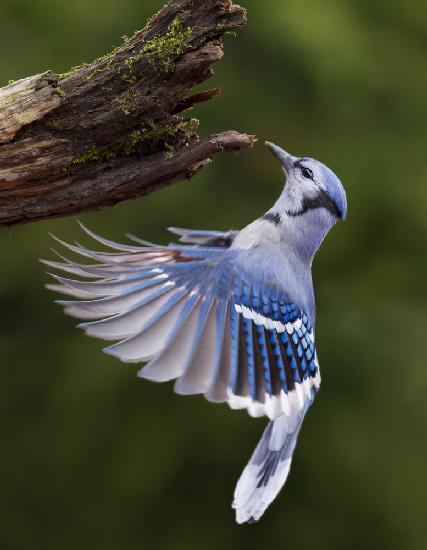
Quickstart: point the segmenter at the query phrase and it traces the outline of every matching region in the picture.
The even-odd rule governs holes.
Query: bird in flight
[[[87,260],[83,264],[64,258],[59,262],[45,261],[49,266],[72,275],[72,279],[54,275],[56,283],[47,286],[68,296],[59,302],[68,314],[85,322],[79,325],[88,335],[116,342],[103,350],[124,362],[146,364],[138,372],[139,377],[158,382],[176,380],[174,390],[182,395],[203,394],[211,402],[226,402],[233,409],[245,409],[254,417],[267,416],[269,422],[235,489],[233,504],[237,523],[253,523],[260,518],[286,481],[299,431],[306,413],[312,403],[320,385],[320,375],[315,343],[315,303],[311,270],[313,257],[327,234],[337,220],[345,219],[347,210],[346,195],[340,180],[328,167],[314,159],[293,156],[268,141],[267,146],[280,162],[285,175],[285,186],[278,200],[269,211],[240,231],[219,232],[170,228],[171,232],[179,236],[179,243],[160,246],[129,236],[136,244],[124,245],[109,241],[85,229],[88,234],[111,251],[92,251],[82,246],[59,242]]]

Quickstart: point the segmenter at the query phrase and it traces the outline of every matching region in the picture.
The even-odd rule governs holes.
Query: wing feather
[[[65,311],[71,315],[83,319],[99,319],[108,317],[119,314],[123,312],[128,312],[136,307],[141,307],[150,301],[155,298],[155,287],[160,287],[164,292],[171,286],[162,281],[154,285],[149,285],[118,296],[100,298],[89,300],[80,300],[70,301],[58,300],[56,303],[65,307]],[[63,288],[59,288],[60,292],[64,292]],[[93,298],[92,294],[87,295]]]
[[[138,373],[138,377],[160,382],[172,380],[179,377],[183,372],[187,357],[190,351],[191,342],[193,341],[200,313],[202,298],[196,295],[189,297],[187,317],[183,319],[180,328],[164,349],[158,354],[143,368]]]
[[[216,303],[211,303],[203,329],[200,336],[197,340],[197,344],[191,362],[186,370],[176,383],[175,389],[178,393],[186,395],[204,393],[208,390],[209,382],[212,370],[214,366],[216,355],[215,347],[216,335]]]
[[[115,252],[94,252],[80,245],[63,244],[74,253],[97,262],[88,264],[77,263],[60,256],[63,262],[46,262],[50,267],[84,279],[78,280],[55,275],[58,284],[49,287],[76,299],[59,301],[68,314],[87,321],[80,325],[89,335],[116,342],[103,350],[125,362],[134,363],[149,362],[138,373],[139,377],[157,381],[175,380],[175,392],[183,394],[203,393],[208,400],[228,403],[233,409],[246,408],[252,416],[266,415],[273,419],[283,414],[294,415],[303,409],[307,400],[311,400],[320,383],[313,331],[308,316],[274,285],[262,284],[251,275],[239,269],[236,260],[240,249],[228,249],[211,240],[220,237],[217,233],[176,230],[185,241],[199,243],[195,246],[173,244],[163,247],[144,242],[142,246],[119,245],[85,229],[87,234]]]
[[[134,311],[139,317],[139,328],[133,328],[132,319],[124,326],[133,332],[125,340],[104,349],[104,352],[114,356],[125,362],[134,363],[146,361],[163,348],[171,332],[183,306],[183,300],[186,292],[182,289],[177,291],[172,291],[159,299],[154,301],[147,305],[148,311],[143,308]]]
[[[119,313],[111,317],[97,321],[79,324],[79,328],[83,329],[90,336],[96,337],[107,340],[117,340],[131,337],[142,332],[146,326],[159,311],[163,312],[162,308],[166,308],[164,314],[169,313],[178,300],[183,296],[183,292],[178,292],[172,283],[165,283],[154,292],[150,289],[152,293],[147,293],[146,297],[141,300],[129,310],[124,313]]]
[[[194,333],[192,341],[190,345],[189,352],[183,366],[182,373],[175,383],[174,389],[177,394],[189,395],[188,389],[191,384],[191,366],[201,339],[205,329],[205,326],[209,317],[212,306],[212,301],[207,297],[203,297],[196,327]]]
[[[215,353],[215,358],[210,381],[206,396],[209,401],[216,402],[223,402],[227,400],[227,388],[229,383],[230,369],[230,319],[228,305],[225,300],[219,300],[217,304],[216,314]]]
[[[213,247],[226,248],[230,247],[239,232],[231,230],[226,232],[207,230],[196,230],[173,227],[169,227],[168,230],[180,237],[179,241],[185,243],[193,243],[199,245],[207,245]]]
[[[61,284],[46,284],[46,288],[54,292],[59,293],[70,296],[74,298],[79,298],[82,300],[93,297],[93,294],[87,292],[81,291],[76,290]],[[55,301],[60,305],[63,305],[59,299]]]
[[[92,283],[63,278],[63,277],[52,275],[59,283],[79,292],[81,291],[94,296],[117,296],[122,295],[126,292],[130,292],[158,284],[166,279],[166,275],[159,275],[151,278],[151,280],[140,282],[136,280],[124,281],[106,280],[100,280]]]

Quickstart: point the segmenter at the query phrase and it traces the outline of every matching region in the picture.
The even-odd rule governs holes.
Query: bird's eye
[[[312,170],[309,168],[302,166],[301,169],[301,173],[304,178],[307,179],[313,180],[314,179],[314,175]]]

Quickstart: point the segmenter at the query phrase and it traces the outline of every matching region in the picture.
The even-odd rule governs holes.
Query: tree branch
[[[212,161],[212,157],[223,152],[237,152],[253,145],[255,137],[228,131],[200,140],[196,133],[197,120],[184,118],[178,114],[219,94],[219,89],[191,94],[191,88],[213,75],[212,65],[223,56],[222,36],[245,23],[245,11],[230,0],[171,0],[159,13],[152,17],[145,28],[126,40],[121,47],[90,64],[78,67],[63,76],[48,72],[18,81],[0,89],[0,225],[20,224],[107,207],[151,192],[171,183],[191,177]]]

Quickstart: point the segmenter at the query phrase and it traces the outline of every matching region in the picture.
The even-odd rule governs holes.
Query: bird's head
[[[273,143],[266,142],[267,146],[280,162],[285,173],[286,179],[286,185],[280,201],[281,210],[289,216],[294,217],[303,215],[310,210],[320,209],[325,210],[332,216],[332,223],[338,219],[345,219],[347,212],[347,204],[345,191],[338,177],[326,166],[315,159],[303,157],[294,157]]]

